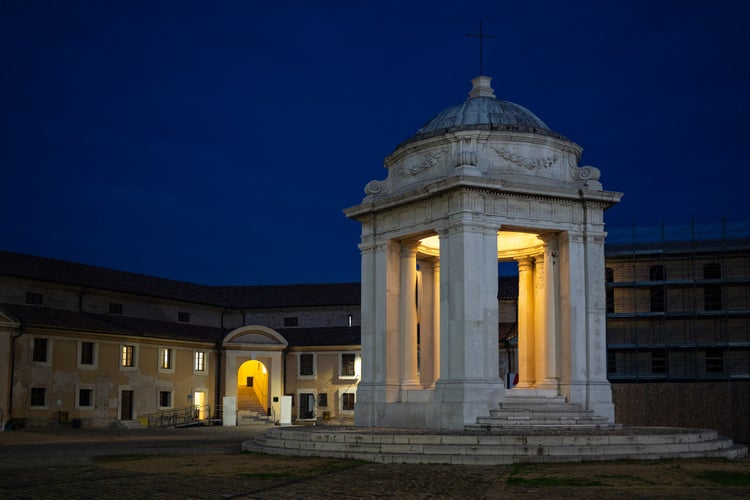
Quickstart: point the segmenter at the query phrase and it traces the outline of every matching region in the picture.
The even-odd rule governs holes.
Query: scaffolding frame
[[[726,220],[698,223],[694,219],[685,224],[634,225],[608,228],[607,243],[605,247],[607,306],[608,379],[619,382],[750,379],[750,220]]]

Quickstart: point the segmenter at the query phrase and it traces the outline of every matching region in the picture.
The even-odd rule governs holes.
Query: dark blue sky
[[[748,216],[748,144],[750,136],[750,2],[742,0],[660,1],[409,2],[77,1],[3,0],[0,4],[0,169],[2,176],[0,248],[205,284],[254,284],[359,281],[359,224],[344,217],[341,209],[360,203],[366,182],[387,176],[381,160],[440,110],[464,100],[478,71],[478,43],[464,34],[477,32],[479,20],[496,39],[486,42],[484,67],[498,97],[527,107],[554,129],[584,147],[583,163],[599,167],[605,189],[626,193],[622,203],[605,214],[609,225]]]

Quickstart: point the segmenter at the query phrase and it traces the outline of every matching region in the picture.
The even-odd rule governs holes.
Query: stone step
[[[499,464],[525,462],[554,462],[596,460],[714,457],[739,458],[747,455],[747,448],[733,443],[730,439],[719,437],[715,431],[699,430],[652,428],[590,433],[580,432],[543,434],[538,429],[536,434],[496,434],[462,433],[432,434],[363,430],[359,432],[350,428],[344,431],[313,428],[286,427],[269,429],[265,434],[243,444],[243,450],[282,455],[350,458],[387,463]]]

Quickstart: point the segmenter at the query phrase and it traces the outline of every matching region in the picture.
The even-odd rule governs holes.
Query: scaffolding
[[[608,227],[606,250],[608,376],[611,381],[703,380],[750,379],[750,221],[723,220],[715,223],[662,224],[647,226]]]

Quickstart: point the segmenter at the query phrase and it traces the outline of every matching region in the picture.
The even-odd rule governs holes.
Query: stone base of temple
[[[278,427],[267,430],[265,434],[243,443],[242,450],[276,455],[330,457],[363,460],[382,463],[465,464],[489,465],[517,463],[568,462],[616,460],[639,460],[711,457],[735,459],[747,456],[747,447],[738,445],[710,430],[647,427],[576,431],[546,430],[509,430],[501,432],[440,432],[401,429],[319,426],[315,427]]]

